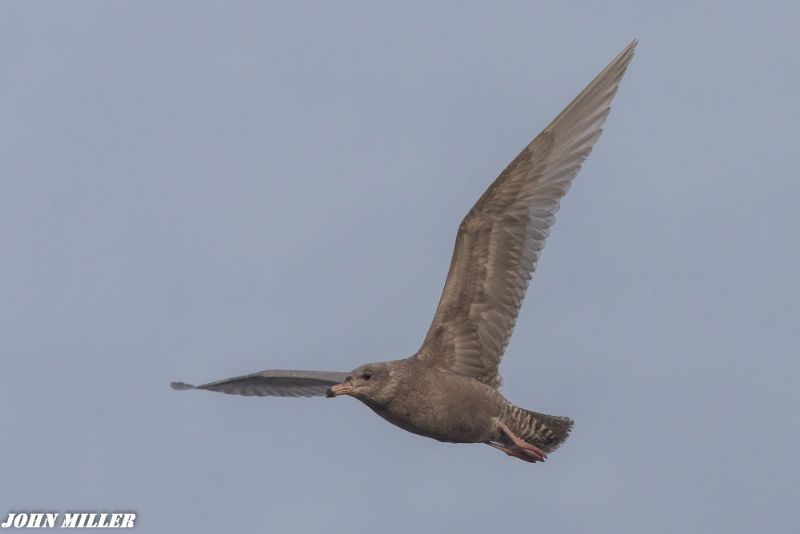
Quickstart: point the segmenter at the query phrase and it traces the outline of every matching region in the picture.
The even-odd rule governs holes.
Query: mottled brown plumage
[[[459,227],[448,276],[434,319],[419,351],[407,359],[363,365],[350,373],[307,371],[265,371],[203,385],[196,388],[246,395],[283,396],[350,395],[360,400],[386,420],[410,432],[447,442],[487,444],[528,462],[542,461],[566,439],[573,424],[569,418],[540,414],[513,405],[498,391],[501,381],[498,368],[516,322],[518,312],[560,202],[601,133],[612,100],[637,44],[633,41],[510,163],[470,210]],[[173,383],[175,389],[191,389],[189,384]]]

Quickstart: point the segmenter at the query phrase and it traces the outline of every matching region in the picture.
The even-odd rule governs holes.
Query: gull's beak
[[[353,390],[353,386],[351,382],[346,381],[341,383],[333,385],[328,389],[326,393],[326,397],[336,397],[342,395],[351,395]]]

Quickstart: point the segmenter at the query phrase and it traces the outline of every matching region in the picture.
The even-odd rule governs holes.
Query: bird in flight
[[[406,359],[365,364],[349,372],[269,370],[195,386],[176,381],[171,384],[175,390],[198,389],[250,396],[350,396],[358,399],[387,421],[412,433],[454,443],[484,443],[527,462],[540,462],[567,439],[573,423],[571,419],[534,412],[514,405],[501,394],[498,367],[511,336],[523,298],[562,199],[600,135],[619,84],[634,53],[637,42],[633,41],[506,167],[472,207],[459,226],[447,280],[433,320],[419,351]]]

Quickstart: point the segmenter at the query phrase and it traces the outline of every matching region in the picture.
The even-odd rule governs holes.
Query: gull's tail
[[[565,417],[553,416],[524,409],[509,403],[500,418],[515,434],[527,442],[537,447],[547,454],[557,449],[568,437],[573,425],[572,419]]]

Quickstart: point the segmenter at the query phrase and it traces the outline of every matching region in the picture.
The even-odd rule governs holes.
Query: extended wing
[[[433,321],[417,357],[454,373],[473,377],[496,388],[500,383],[498,367],[513,330],[522,301],[562,198],[600,135],[619,83],[634,53],[635,40],[623,50],[508,166],[491,185],[465,217],[459,228],[447,280]]]
[[[308,397],[315,396],[324,396],[329,387],[342,382],[349,374],[345,372],[308,371],[279,370],[267,370],[247,375],[225,379],[197,386],[180,382],[171,382],[172,388],[177,390],[198,389],[248,396]]]

